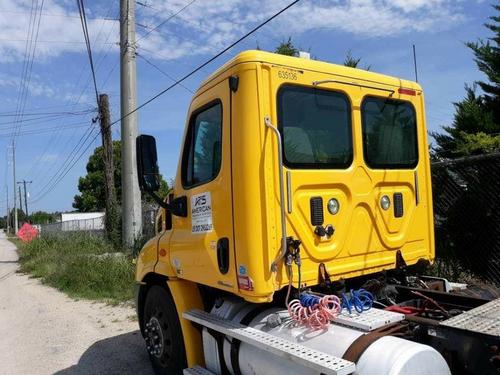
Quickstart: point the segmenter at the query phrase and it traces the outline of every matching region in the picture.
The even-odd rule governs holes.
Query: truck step
[[[350,315],[347,310],[344,308],[334,321],[334,323],[361,330],[367,332],[404,320],[405,318],[404,314],[373,308],[369,310],[361,313],[353,312]]]
[[[485,304],[465,312],[461,314],[441,322],[441,325],[454,328],[482,334],[495,337],[500,337],[500,298],[498,298]]]
[[[183,370],[183,375],[216,375],[204,368],[199,366],[194,366],[196,367],[188,368]]]
[[[315,370],[322,374],[337,375],[346,375],[355,372],[356,368],[354,363],[319,351],[308,348],[304,346],[266,333],[250,327],[222,319],[218,317],[200,310],[196,309],[183,313],[183,317],[188,320],[199,324],[207,328],[212,329],[225,335],[257,347],[265,351],[269,351],[278,356]]]

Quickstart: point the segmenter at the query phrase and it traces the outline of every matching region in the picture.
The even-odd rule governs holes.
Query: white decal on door
[[[212,215],[211,198],[210,192],[207,192],[191,196],[191,209],[192,229],[192,233],[204,233],[211,232],[213,229]]]

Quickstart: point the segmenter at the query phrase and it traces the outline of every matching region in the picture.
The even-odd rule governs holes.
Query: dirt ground
[[[83,300],[75,301],[55,289],[42,285],[39,281],[17,273],[17,254],[15,246],[7,240],[3,232],[0,232],[0,374],[153,374],[144,344],[140,335],[133,307],[115,307]]]

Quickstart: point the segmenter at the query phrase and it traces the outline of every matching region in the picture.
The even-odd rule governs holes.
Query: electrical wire
[[[16,133],[16,137],[24,136],[25,135],[29,135],[40,134],[49,133],[58,128],[54,128],[50,128],[34,130],[23,131],[15,133],[6,133],[7,134],[0,133],[0,137],[12,137]],[[82,124],[86,124],[88,127],[88,122],[77,122],[79,123],[66,124],[68,125],[61,130],[67,130],[84,127],[85,125]]]
[[[176,80],[175,78],[171,76],[156,65],[143,56],[141,55],[143,54],[136,53],[137,56],[143,60],[148,64],[153,67],[158,71],[164,75],[171,80],[175,82]],[[178,85],[182,87],[192,94],[195,92],[183,84],[182,83]]]
[[[73,167],[76,163],[71,164],[77,155],[79,150],[83,147],[85,143],[92,133],[94,127],[90,126],[86,132],[84,132],[68,156],[57,171],[47,182],[38,193],[38,200],[52,190]],[[87,47],[87,51],[91,68],[91,78],[94,84],[94,89],[98,106],[99,108],[98,93],[96,79],[96,71],[93,60],[90,41],[83,0],[77,0],[84,36]],[[107,12],[106,17],[108,17],[111,11],[114,2],[112,2]],[[88,85],[88,82],[83,91],[81,92],[77,102],[78,103]],[[99,64],[103,62],[109,51],[104,55],[102,55]],[[104,20],[96,38],[100,35],[104,25]],[[76,159],[77,162],[83,156],[83,152]],[[111,29],[107,36],[106,41],[108,40],[111,34]],[[56,130],[61,131],[64,125],[63,124]],[[48,149],[47,146],[42,154],[44,155]],[[30,170],[30,172],[36,164],[35,162]],[[90,147],[89,143],[84,152]],[[40,161],[42,156],[39,157],[38,161]],[[96,138],[95,136],[92,140],[93,142]]]
[[[40,173],[41,169],[40,168],[36,169],[37,165],[45,155],[49,149],[53,149],[55,147],[62,137],[62,133],[55,130],[55,134],[45,146],[43,151],[32,165],[26,176],[31,176],[31,174],[36,168],[35,174]],[[95,36],[93,43],[95,44],[99,38],[104,27],[105,21],[110,15],[115,1],[111,1],[108,9],[98,32]],[[81,90],[79,95],[75,102],[71,105],[73,109],[79,104],[81,99],[92,79],[90,75],[83,89]],[[99,68],[109,54],[111,50],[109,48],[106,52],[102,52],[96,67],[96,72]],[[70,139],[65,143],[65,147],[62,153],[64,153],[77,133],[76,131],[70,135]],[[74,86],[75,90],[83,77],[84,69],[82,68]],[[56,164],[57,160],[54,160],[46,172],[44,176],[48,176]],[[109,40],[114,28],[110,28],[105,40],[105,44]],[[61,121],[60,126],[61,130],[65,125]],[[116,63],[111,71],[113,71],[117,64]],[[78,143],[74,147],[73,151],[78,145]],[[69,159],[72,155],[71,153],[68,156]],[[59,173],[61,169],[60,169],[55,173]],[[83,137],[78,141],[82,141]]]
[[[285,7],[265,20],[238,39],[190,72],[179,79],[165,89],[161,91],[134,109],[121,117],[110,124],[112,126],[120,122],[124,119],[136,112],[160,97],[170,90],[184,81],[209,64],[261,28],[270,22],[300,1],[301,0],[295,0]],[[39,200],[49,193],[67,174],[81,158],[86,151],[91,146],[93,141],[99,136],[100,132],[98,132],[84,150],[75,160],[76,153],[67,165],[66,169],[59,178],[55,178],[55,174],[51,179],[52,183],[46,184],[47,189],[38,196],[34,202]]]
[[[27,41],[25,49],[25,57],[22,70],[18,100],[18,104],[16,110],[19,115],[16,119],[18,120],[22,120],[24,111],[26,107],[27,98],[28,96],[35,55],[39,33],[41,20],[42,16],[41,15],[44,4],[44,0],[42,0],[39,9],[37,0],[36,4],[32,0],[32,11],[34,7],[33,17],[30,17],[30,24],[28,28],[28,38],[29,42]],[[12,138],[12,143],[15,145],[16,134],[15,136],[15,132]],[[36,32],[34,31],[36,23]],[[37,19],[37,13],[39,14]],[[19,125],[18,130],[19,132]]]
[[[77,0],[79,14],[80,16],[82,28],[86,45],[91,71],[96,99],[97,103],[99,107],[99,96],[97,86],[95,71],[91,48],[90,39],[88,31],[88,27],[84,5],[83,0]]]
[[[92,145],[94,140],[99,136],[100,132],[99,130],[92,139],[91,136],[94,128],[90,128],[86,135],[82,136],[83,142],[79,142],[79,147],[77,147],[72,157],[67,159],[63,165],[66,167],[59,169],[63,172],[59,176],[56,174],[43,186],[37,196],[33,198],[32,203],[35,203],[39,201],[53,190],[58,184],[69,172],[76,164]],[[87,146],[81,151],[85,144]],[[87,141],[90,139],[90,142]]]
[[[151,29],[143,35],[135,40],[138,42],[146,37],[161,27],[186,9],[191,5],[197,1],[198,0],[191,0],[190,2],[185,5],[176,12],[172,14],[166,19],[156,26]]]
[[[111,123],[110,126],[111,126],[121,121],[149,104],[163,95],[170,90],[184,81],[215,60],[229,50],[247,38],[261,28],[270,22],[293,6],[301,0],[295,0],[267,19],[255,27],[235,41],[225,48],[210,58],[193,70],[176,81],[172,84],[149,99],[147,100],[131,111],[127,113],[117,120]]]

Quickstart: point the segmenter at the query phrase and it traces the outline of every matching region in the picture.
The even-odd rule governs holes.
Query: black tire
[[[183,370],[187,365],[184,343],[180,323],[173,298],[170,293],[166,288],[155,285],[150,288],[146,297],[143,316],[143,325],[144,327],[155,318],[157,322],[155,326],[159,325],[161,331],[160,340],[163,346],[162,353],[156,355],[149,353],[150,359],[152,363],[155,373],[161,375],[182,375]],[[144,333],[147,339],[148,334]]]

